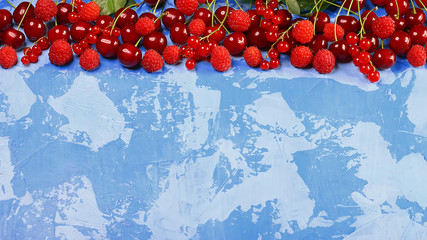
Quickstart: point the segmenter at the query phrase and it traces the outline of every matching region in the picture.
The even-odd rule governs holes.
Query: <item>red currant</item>
[[[260,64],[260,68],[263,70],[268,70],[270,68],[270,64],[267,60],[263,60]]]
[[[380,74],[379,72],[375,70],[376,71],[371,71],[368,75],[368,80],[373,83],[377,82],[377,80],[378,82],[380,78]]]
[[[196,61],[193,59],[188,59],[185,64],[186,68],[189,70],[191,70],[195,68],[196,66]]]
[[[281,42],[278,42],[277,46],[277,50],[281,53],[287,53],[285,52],[289,51],[290,46],[288,42],[284,41],[279,41]]]

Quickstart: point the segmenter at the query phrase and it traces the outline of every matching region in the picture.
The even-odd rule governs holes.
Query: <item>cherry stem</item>
[[[360,12],[360,5],[358,0],[357,1],[358,9],[358,13],[360,17],[359,16],[359,21],[361,26],[361,30],[360,31],[365,33],[364,26],[364,22],[362,18],[362,16]]]
[[[143,36],[141,36],[135,45],[135,47],[137,47],[142,39],[143,39]]]
[[[237,0],[234,0],[237,5],[240,9],[240,10],[244,11],[243,10],[239,4]],[[266,5],[267,3],[269,1],[266,1]]]
[[[250,0],[249,7],[249,9],[251,9],[253,0]]]
[[[156,4],[153,10],[153,14],[155,14],[157,7],[161,0],[157,0]]]
[[[329,0],[324,0],[325,2],[336,7],[339,7],[344,9],[345,10],[349,10],[351,13],[357,15],[355,16],[359,16],[359,14],[357,14],[357,13],[350,10],[346,8],[343,8],[343,6],[341,6],[332,2],[328,1]]]
[[[6,0],[7,3],[15,9],[16,9],[16,5],[15,7],[11,2],[10,4],[9,0]]]
[[[317,3],[317,1],[315,0],[316,7],[317,9],[316,12],[316,17],[314,19],[313,28],[313,32],[314,36],[316,34],[315,29],[318,16],[319,10],[321,8],[324,1],[322,0],[321,0],[319,8],[317,8]]]
[[[140,6],[143,2],[140,4],[138,3],[130,5],[122,10],[119,15],[115,18],[110,32],[110,36],[112,36],[113,29],[114,29],[117,22],[123,12],[128,9],[135,6]]]
[[[337,20],[339,16],[344,4],[347,0],[344,0],[344,1],[337,14],[337,18],[336,16],[334,24],[334,29],[335,41],[338,41],[337,36]]]
[[[228,15],[228,11],[229,9],[228,4],[228,0],[226,0],[225,3],[227,7],[226,12],[226,13],[223,20],[221,21],[220,26],[219,26],[213,31],[207,35],[199,39],[202,40],[203,40],[207,38],[212,35],[212,34],[216,32],[222,27],[223,27],[224,21],[225,23],[226,18]],[[225,30],[225,27],[224,28]]]
[[[384,43],[383,39],[381,39],[381,44],[383,50],[384,48]]]
[[[411,1],[411,4],[413,9],[413,13],[416,14],[415,6],[413,0],[409,0]]]
[[[350,4],[350,8],[348,9],[347,10],[347,16],[349,16],[351,6],[352,6],[354,0],[351,0]],[[359,3],[359,1],[357,0],[358,5]],[[360,15],[360,12],[359,13]]]
[[[218,22],[221,22],[219,18],[214,14],[213,10],[212,9],[212,14],[215,18],[216,20],[217,18]],[[230,34],[230,33],[226,27],[224,26],[223,26],[227,33]],[[212,26],[214,26],[214,20],[212,16]],[[208,9],[210,9],[210,5],[208,5]],[[227,5],[227,9],[228,11],[228,7]],[[214,0],[212,3],[215,2]]]
[[[399,7],[397,1],[398,0],[395,0],[397,10],[397,14],[396,19],[399,19],[399,14],[400,16],[399,11]]]
[[[367,19],[366,17],[363,19],[363,22],[360,23],[362,23],[361,26],[361,30],[360,30],[358,35],[362,35],[363,37],[363,33],[366,33],[364,29],[364,25]],[[367,14],[366,16],[369,16],[369,14],[373,11],[379,10],[378,9],[378,7],[374,7],[376,8],[371,9]],[[360,9],[359,10],[360,12]]]
[[[56,14],[54,19],[55,21],[55,26],[57,26],[57,15]],[[56,5],[58,5],[58,1],[60,0],[57,0],[56,3]]]
[[[32,0],[31,0],[27,7],[25,12],[17,28],[17,30],[19,30],[22,23],[25,18],[26,15],[29,9],[32,4]]]

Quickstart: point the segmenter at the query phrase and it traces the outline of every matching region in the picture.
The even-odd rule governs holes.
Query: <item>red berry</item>
[[[98,53],[95,50],[91,49],[86,49],[80,57],[79,62],[80,66],[85,70],[88,71],[96,69],[99,66],[100,62],[100,57]]]
[[[85,49],[82,47],[80,43],[74,43],[72,46],[73,52],[78,55],[82,54]]]
[[[57,6],[54,1],[50,0],[38,0],[35,7],[35,11],[36,17],[45,22],[47,22],[55,16],[57,15],[58,10]]]
[[[390,37],[395,31],[395,23],[391,18],[387,16],[383,16],[375,20],[372,25],[372,29],[374,33],[378,38],[385,39]]]
[[[24,56],[21,58],[21,62],[25,65],[26,65],[26,66],[30,64],[30,61],[28,56]]]
[[[14,48],[13,48],[9,46],[5,46],[0,49],[0,66],[3,68],[8,69],[12,67],[17,64],[17,54]]]
[[[152,19],[148,17],[143,17],[138,20],[135,25],[135,32],[142,36],[146,36],[147,35],[155,30],[155,25]]]
[[[313,58],[313,54],[308,47],[304,46],[299,46],[295,48],[291,53],[290,61],[293,66],[299,68],[303,68],[307,66],[311,63]]]
[[[238,9],[239,10],[235,10],[230,13],[229,14],[228,19],[227,21],[230,28],[234,31],[239,32],[243,32],[248,30],[251,24],[251,20],[249,14],[243,11]]]
[[[210,61],[212,66],[216,71],[223,72],[228,70],[231,66],[231,59],[229,51],[224,47],[220,46],[216,46],[218,47],[213,48],[211,55],[211,59]]]
[[[367,38],[362,38],[360,41],[359,46],[362,50],[366,51],[371,48],[372,44],[372,42]]]
[[[165,48],[163,52],[163,58],[166,63],[171,65],[175,64],[181,59],[181,55],[179,47],[175,45],[170,45]]]
[[[176,8],[183,14],[187,16],[189,16],[191,15],[197,10],[198,6],[198,0],[176,0],[175,3]]]
[[[324,37],[325,37],[327,41],[335,41],[340,39],[344,37],[344,31],[342,27],[340,25],[332,23],[326,23],[323,30],[324,32]]]
[[[353,32],[349,32],[346,36],[347,43],[348,42],[350,45],[354,45],[358,43],[359,42],[359,38],[357,34]]]
[[[188,26],[190,33],[191,34],[197,36],[202,36],[206,28],[206,25],[204,21],[203,20],[199,18],[200,19],[195,19],[190,22]]]
[[[301,20],[303,21],[299,21],[294,27],[292,31],[292,36],[299,42],[303,44],[310,42],[313,37],[313,33],[314,29],[312,22],[311,22],[308,20]]]
[[[290,47],[288,42],[284,41],[279,41],[281,42],[278,42],[277,46],[277,50],[281,53],[287,53],[285,52],[289,51],[289,49]]]
[[[333,69],[335,65],[335,56],[328,50],[324,49],[317,52],[313,59],[313,66],[315,70],[321,74],[323,74],[330,73]]]
[[[191,70],[195,68],[196,66],[196,61],[193,59],[188,59],[185,64],[186,68],[189,70]]]
[[[415,45],[413,46],[412,46],[407,55],[408,62],[413,66],[416,67],[424,66],[426,63],[426,52],[425,48],[420,45]]]
[[[379,69],[386,69],[390,68],[395,64],[396,60],[396,55],[392,50],[388,49],[379,49],[374,52],[372,60],[373,64]]]
[[[36,63],[38,60],[38,56],[36,54],[32,53],[33,54],[28,55],[28,57],[30,61],[30,63]]]
[[[360,66],[360,68],[359,69],[362,74],[368,74],[374,70],[374,68],[370,65],[369,64],[365,65]]]
[[[270,67],[271,69],[275,69],[279,67],[280,65],[280,60],[278,59],[271,59],[270,62]]]
[[[248,66],[252,67],[256,67],[260,64],[263,59],[262,60],[262,55],[260,51],[257,47],[251,46],[253,47],[248,47],[244,52],[243,56]]]
[[[67,41],[63,40],[59,40],[55,41],[52,45],[49,51],[49,59],[52,64],[59,66],[64,65],[71,61],[73,57],[73,54],[71,46]]]
[[[330,23],[330,18],[328,14],[324,12],[319,12],[312,14],[312,16],[308,19],[314,24],[315,22],[315,26],[314,26],[316,33],[320,33],[323,32],[325,24]]]
[[[80,18],[85,21],[89,22],[93,22],[99,17],[100,13],[100,8],[97,3],[92,1],[84,5],[79,11]]]
[[[390,37],[389,44],[390,49],[394,51],[396,54],[401,56],[407,54],[411,46],[411,39],[408,33],[407,33],[403,31],[397,31]]]
[[[268,70],[270,67],[270,63],[266,60],[262,60],[260,64],[260,68],[263,70]]]
[[[148,50],[147,50],[144,55],[141,62],[143,68],[149,73],[152,73],[161,70],[163,66],[163,60],[160,54],[154,50],[150,50],[152,49]]]
[[[368,75],[368,80],[373,83],[378,82],[380,78],[380,75],[378,71],[371,71]]]

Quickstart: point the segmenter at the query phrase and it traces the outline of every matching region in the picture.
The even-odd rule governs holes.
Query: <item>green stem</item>
[[[143,36],[141,36],[135,45],[135,47],[139,47],[138,46],[140,42],[143,38]]]
[[[157,0],[156,4],[153,11],[153,14],[154,16],[158,5],[161,0]]]
[[[415,6],[413,0],[410,0],[413,8],[413,14],[416,14]],[[420,0],[420,2],[421,2],[421,1]]]
[[[10,4],[9,0],[6,0],[9,5],[10,5],[15,9],[16,9],[16,5],[15,7],[11,2]]]
[[[400,16],[399,12],[399,8],[397,0],[395,0],[397,10],[397,14],[396,19],[399,19],[399,14]]]
[[[240,9],[240,10],[244,11],[243,10],[239,4],[237,0],[234,0],[237,5]],[[267,0],[266,3],[267,5]]]
[[[223,20],[221,21],[220,26],[216,28],[216,29],[206,36],[199,39],[201,40],[201,41],[207,38],[212,35],[212,34],[216,32],[222,27],[223,27],[225,21],[228,15],[229,6],[228,1],[228,0],[226,0],[225,3],[227,7],[226,12],[226,13]]]
[[[341,7],[345,10],[349,10],[352,14],[354,14],[359,17],[359,13],[358,15],[357,13],[350,10],[346,8],[344,8],[341,6],[332,2],[328,1],[329,0],[324,0],[325,2],[336,7],[340,7],[341,9]]]
[[[281,33],[281,34],[276,41],[272,44],[270,48],[267,52],[267,54],[264,59],[265,60],[268,56],[269,53],[275,46],[279,41],[283,40],[283,37],[298,23],[295,23],[293,24],[285,31]]]
[[[336,16],[334,24],[334,29],[335,41],[338,41],[337,36],[337,20],[340,15],[340,13],[343,8],[343,6],[341,6],[337,14],[337,18]],[[345,2],[347,0],[343,1]]]
[[[22,23],[25,18],[28,11],[28,10],[32,4],[32,0],[31,0],[27,7],[25,12],[17,28],[17,30],[19,30]]]
[[[351,9],[347,9],[347,14],[345,15],[349,16],[350,10]],[[350,8],[352,6],[353,2],[353,0],[351,0],[350,4]],[[359,1],[357,0],[358,5],[359,3]],[[345,2],[347,0],[343,1]],[[359,13],[360,15],[360,12]]]
[[[361,30],[360,30],[358,35],[363,35],[363,33],[366,33],[364,29],[364,25],[367,19],[365,18],[364,18],[362,23],[361,26]],[[367,16],[369,16],[369,14],[373,11],[379,10],[378,9],[378,7],[376,7],[372,9],[367,13],[366,17]],[[360,9],[359,10],[360,12]]]

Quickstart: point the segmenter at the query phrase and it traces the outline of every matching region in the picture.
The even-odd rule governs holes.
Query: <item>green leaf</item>
[[[286,0],[286,5],[288,9],[289,12],[293,14],[300,15],[300,8],[299,4],[297,0]]]
[[[310,11],[316,12],[315,6],[316,6],[315,2],[317,2],[319,7],[322,0],[280,0],[285,3],[289,11],[290,12],[296,15],[303,16],[309,16],[311,15]],[[320,11],[324,11],[328,6],[329,8],[330,4],[325,2],[323,2],[319,10]],[[329,2],[338,2],[338,0],[329,0]]]
[[[92,0],[92,1],[97,3],[101,10],[100,14],[103,15],[109,15],[114,13],[119,9],[123,7],[127,4],[128,1],[126,0]]]

